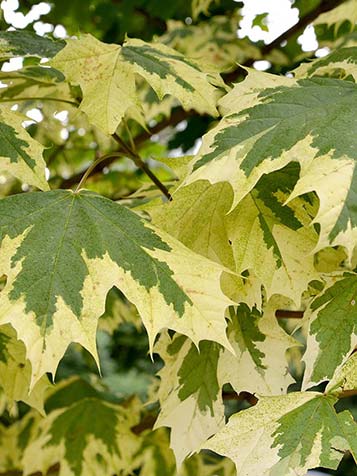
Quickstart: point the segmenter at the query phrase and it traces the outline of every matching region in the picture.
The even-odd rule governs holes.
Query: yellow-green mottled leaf
[[[70,191],[59,190],[45,193],[30,193],[9,197],[0,201],[0,234],[1,243],[0,274],[7,275],[7,283],[0,295],[0,323],[11,323],[26,346],[27,356],[32,365],[33,383],[46,372],[53,373],[70,342],[78,342],[97,358],[95,338],[98,318],[104,311],[106,293],[116,285],[137,308],[147,330],[151,348],[158,332],[164,328],[170,328],[187,335],[196,343],[204,339],[216,341],[228,347],[224,312],[230,301],[220,290],[220,277],[224,268],[191,251],[174,239],[140,219],[135,213],[120,205],[90,192],[74,193]]]
[[[48,58],[53,56],[61,50],[64,46],[64,41],[54,41],[46,37],[37,35],[28,31],[2,31],[0,34],[0,59],[5,60],[15,57],[19,57],[36,56],[42,58]]]
[[[314,77],[310,79],[296,80],[284,78],[283,85],[259,90],[252,88],[252,107],[247,106],[243,99],[243,108],[238,106],[236,112],[231,111],[222,121],[205,136],[200,154],[192,164],[193,171],[186,180],[186,184],[205,178],[212,183],[227,181],[232,185],[234,192],[233,209],[254,186],[262,175],[282,168],[290,162],[299,162],[301,166],[300,177],[289,199],[313,191],[317,192],[320,202],[320,207],[315,220],[320,226],[320,237],[315,250],[331,245],[341,245],[346,247],[350,256],[357,240],[357,216],[355,212],[355,195],[354,191],[357,173],[355,167],[356,161],[357,139],[353,131],[356,119],[355,110],[357,102],[357,85],[352,82],[334,79]]]
[[[356,82],[357,78],[357,47],[354,46],[350,47],[345,47],[334,50],[329,54],[323,57],[310,62],[303,63],[293,71],[296,78],[298,79],[315,76],[327,76],[340,78],[342,79],[352,77]],[[357,11],[357,2],[356,4],[356,13]]]
[[[25,449],[23,460],[24,472],[28,474],[39,471],[46,475],[47,470],[56,463],[60,463],[59,476],[74,476],[102,474],[114,474],[135,469],[131,465],[135,454],[138,450],[140,441],[130,429],[139,423],[140,417],[138,401],[133,403],[127,407],[111,404],[97,398],[84,398],[67,408],[55,410],[39,423],[37,435]]]
[[[353,391],[357,390],[357,354],[355,351],[351,356],[340,369],[339,368],[326,388],[326,392],[337,393],[346,392]]]
[[[229,71],[236,68],[237,63],[242,63],[249,58],[259,58],[260,54],[259,50],[253,43],[241,38],[237,39],[237,26],[240,20],[239,15],[232,12],[230,15],[215,15],[211,17],[209,21],[204,21],[188,25],[184,22],[170,19],[167,23],[167,32],[158,38],[161,42],[177,50],[186,56],[193,59],[204,67],[205,71],[208,68],[222,72]]]
[[[343,2],[335,8],[321,14],[313,21],[315,25],[325,24],[329,27],[335,25],[334,29],[336,34],[339,27],[343,23],[347,21],[351,23],[351,28],[353,28],[357,20],[357,0],[348,0]]]
[[[350,450],[357,458],[357,426],[348,412],[336,414],[333,406],[336,400],[332,397],[313,392],[293,393],[279,397],[265,397],[259,400],[257,405],[232,416],[225,428],[219,431],[204,447],[230,458],[235,462],[238,474],[246,476],[305,476],[308,469],[320,466],[335,469],[340,461],[345,451]]]
[[[106,133],[112,134],[128,110],[136,111],[135,117],[141,114],[140,102],[136,92],[135,79],[135,74],[139,75],[149,83],[159,98],[169,94],[177,98],[185,109],[195,109],[199,112],[217,115],[216,104],[218,97],[218,91],[215,85],[221,85],[221,81],[217,75],[213,76],[203,72],[194,62],[190,61],[181,54],[166,46],[158,44],[149,44],[137,39],[128,39],[123,46],[103,43],[88,34],[76,39],[67,40],[67,46],[50,62],[53,66],[63,72],[70,82],[81,86],[83,93],[83,100],[80,107],[88,116],[90,121]]]
[[[268,297],[274,294],[282,294],[292,299],[299,306],[302,293],[306,290],[309,282],[320,278],[314,267],[313,251],[319,238],[313,227],[309,226],[311,221],[310,203],[302,199],[298,199],[288,205],[283,205],[291,192],[298,177],[299,169],[297,164],[291,164],[282,170],[263,176],[256,186],[237,206],[229,215],[233,197],[231,186],[225,182],[212,185],[207,181],[199,181],[177,190],[174,194],[174,200],[168,204],[152,207],[148,210],[154,221],[158,226],[177,238],[194,251],[222,264],[240,274],[247,270],[255,275],[265,287]],[[245,299],[241,293],[241,301]]]
[[[42,156],[44,147],[30,136],[22,126],[24,118],[20,115],[3,107],[0,112],[0,166],[1,170],[9,173],[24,182],[47,191],[49,187],[45,178],[45,163]]]
[[[346,273],[342,279],[334,280],[312,303],[307,313],[309,331],[308,332],[307,347],[304,359],[306,366],[304,381],[305,388],[325,380],[330,380],[333,376],[342,366],[357,344],[357,275]]]
[[[257,185],[236,207],[225,219],[227,232],[231,245],[237,273],[241,273],[246,270],[253,271],[265,287],[268,299],[274,294],[278,294],[291,298],[299,307],[302,293],[307,289],[309,281],[320,279],[314,267],[313,251],[319,237],[312,227],[306,225],[310,220],[305,204],[303,200],[294,207],[284,206],[284,202],[293,188],[298,172],[297,164],[291,164],[282,170],[263,176]]]
[[[258,312],[256,308],[249,310],[248,306],[244,304],[239,306],[235,312],[231,314],[231,321],[229,325],[229,339],[235,352],[235,356],[224,349],[220,355],[218,367],[219,378],[222,382],[230,383],[237,393],[245,391],[262,395],[275,395],[285,393],[289,385],[295,381],[288,372],[286,354],[288,348],[299,344],[280,327],[275,316],[277,305],[273,298],[265,307],[263,312]]]
[[[38,422],[39,420],[39,414],[35,414],[35,412],[28,412],[21,420],[15,421],[12,425],[5,427],[0,424],[0,469],[1,473],[16,471],[21,471],[23,468],[22,463],[22,459],[25,448],[27,447],[35,436]]]
[[[0,386],[4,391],[7,398],[11,401],[22,401],[35,408],[42,413],[44,413],[44,400],[46,392],[50,386],[47,376],[43,376],[36,384],[30,392],[31,376],[31,365],[26,358],[26,352],[25,345],[16,338],[16,333],[10,325],[0,326]]]
[[[161,380],[158,396],[162,408],[155,426],[166,426],[171,428],[171,445],[179,466],[186,456],[197,450],[209,437],[217,432],[224,424],[224,408],[222,398],[222,388],[225,383],[229,383],[238,394],[243,391],[264,395],[283,394],[294,380],[288,373],[285,354],[288,348],[297,345],[296,341],[285,333],[278,324],[274,314],[276,308],[272,305],[268,306],[264,314],[258,312],[255,308],[251,311],[244,303],[236,311],[231,313],[231,322],[229,326],[229,339],[235,354],[224,349],[216,343],[207,341],[200,342],[199,349],[186,337],[177,335],[171,339],[166,335],[162,336],[155,350],[164,361],[165,365],[159,373]]]
[[[186,456],[195,451],[224,424],[224,408],[221,393],[222,383],[217,375],[218,360],[221,349],[218,344],[206,341],[200,343],[199,349],[188,339],[184,336],[176,336],[171,340],[167,335],[163,335],[158,344],[156,350],[164,361],[165,365],[159,373],[161,384],[158,394],[161,410],[155,427],[166,426],[171,428],[171,436],[170,443],[176,457],[177,465],[181,465]]]

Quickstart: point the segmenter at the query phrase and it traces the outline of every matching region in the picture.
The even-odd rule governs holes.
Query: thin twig
[[[109,158],[116,157],[114,158],[119,158],[123,155],[118,153],[116,154],[112,153],[114,154],[108,154],[98,158],[90,165],[83,175],[75,190],[75,193],[78,193],[81,188],[82,188],[88,177],[97,166],[100,163],[105,160]]]
[[[170,201],[172,200],[172,196],[166,187],[151,170],[145,162],[141,158],[136,151],[130,148],[120,137],[120,136],[115,133],[111,136],[117,141],[123,151],[127,154],[129,158],[131,158],[137,167],[144,171],[144,172],[168,199]]]
[[[59,98],[45,97],[36,97],[32,96],[34,97],[19,97],[6,99],[0,98],[0,103],[13,102],[15,103],[19,101],[32,101],[36,100],[47,101],[51,101],[65,103],[73,105],[78,107],[78,103],[77,102]]]

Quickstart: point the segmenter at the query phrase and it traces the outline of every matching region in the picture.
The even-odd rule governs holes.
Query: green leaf
[[[357,326],[356,315],[357,293],[357,275],[346,273],[342,279],[338,280],[334,279],[330,285],[312,303],[307,316],[309,329],[306,352],[304,356],[306,367],[304,378],[304,384],[305,388],[312,385],[332,378],[336,370],[338,370],[346,360],[357,344]]]
[[[258,474],[264,476],[283,476],[290,474],[304,476],[308,469],[320,466],[333,469],[337,467],[345,451],[350,450],[357,458],[357,432],[356,424],[348,412],[336,414],[333,406],[336,400],[332,397],[313,392],[293,393],[280,397],[267,397],[260,399],[257,405],[232,416],[226,427],[218,432],[204,447],[231,458],[236,464],[238,474],[243,474],[248,476]]]
[[[0,323],[11,323],[26,346],[28,357],[32,365],[33,383],[46,372],[54,373],[60,359],[71,342],[79,342],[96,358],[95,336],[98,318],[104,311],[106,293],[115,285],[135,304],[147,329],[151,348],[158,332],[164,328],[170,328],[187,335],[196,343],[203,339],[214,340],[230,348],[225,332],[226,325],[224,311],[230,301],[220,290],[220,276],[224,268],[192,252],[172,238],[149,225],[128,209],[103,197],[87,192],[76,193],[60,190],[46,193],[30,193],[9,197],[0,201],[1,258],[0,273],[8,276],[6,286],[0,295]]]
[[[219,95],[216,85],[223,85],[217,74],[213,76],[203,72],[195,63],[186,59],[183,55],[168,47],[158,44],[149,44],[137,39],[128,39],[123,46],[102,43],[89,35],[83,35],[77,40],[67,40],[67,46],[51,61],[51,65],[63,72],[70,82],[81,86],[83,94],[83,100],[80,107],[88,116],[90,121],[106,133],[113,134],[121,120],[128,111],[135,112],[135,117],[139,117],[142,113],[135,85],[135,73],[147,81],[159,97],[169,94],[177,98],[185,109],[195,109],[199,112],[217,115],[216,104]]]
[[[49,186],[45,178],[45,163],[42,156],[44,147],[30,136],[22,126],[24,120],[23,116],[3,107],[0,112],[0,166],[2,170],[11,174],[20,180],[43,190],[48,190]]]
[[[69,407],[53,411],[40,422],[36,438],[27,446],[23,458],[24,472],[28,474],[39,471],[45,474],[50,467],[57,463],[61,464],[61,473],[70,476],[78,476],[97,473],[113,474],[124,470],[129,472],[131,462],[139,446],[139,441],[130,428],[139,423],[139,407],[137,401],[133,402],[127,407],[111,404],[96,398],[83,398]]]
[[[186,183],[191,183],[201,179],[207,179],[212,183],[227,181],[232,185],[235,196],[232,207],[233,209],[253,187],[262,175],[280,169],[290,162],[296,161],[301,164],[300,177],[289,199],[315,190],[320,200],[320,208],[315,220],[321,227],[320,236],[316,250],[331,245],[342,245],[346,247],[350,256],[356,242],[357,230],[357,217],[354,204],[354,190],[356,180],[355,161],[357,146],[356,134],[345,132],[354,130],[356,121],[357,85],[351,82],[326,78],[315,78],[298,81],[283,77],[281,86],[265,89],[249,88],[250,79],[247,86],[242,85],[243,95],[240,107],[233,101],[236,111],[223,118],[220,124],[206,135],[201,152],[192,165],[193,173],[187,178]],[[234,94],[238,94],[240,89],[238,84]],[[334,187],[332,183],[339,183],[339,187]]]
[[[6,60],[15,57],[23,57],[36,56],[42,58],[48,58],[52,57],[60,51],[64,46],[64,41],[54,41],[48,38],[26,31],[2,31],[0,34],[0,56],[1,60]]]
[[[26,350],[24,344],[16,338],[16,333],[10,325],[0,326],[0,386],[4,391],[6,396],[11,402],[20,400],[37,409],[39,412],[44,413],[44,400],[46,392],[50,386],[47,376],[43,376],[36,384],[30,392],[31,374],[31,366],[28,360],[26,360]]]

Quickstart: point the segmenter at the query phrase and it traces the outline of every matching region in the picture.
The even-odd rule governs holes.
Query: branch
[[[292,319],[302,319],[304,316],[304,311],[281,310],[280,310],[276,310],[275,315],[276,318],[279,319],[285,319],[283,318]]]

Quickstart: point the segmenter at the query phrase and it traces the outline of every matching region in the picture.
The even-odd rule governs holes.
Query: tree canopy
[[[44,1],[1,2],[0,69],[0,476],[133,476],[302,476],[315,467],[334,475],[357,476],[357,134],[357,0],[282,0],[261,6],[252,1],[204,0],[165,2],[158,0],[63,0]],[[276,5],[291,16],[275,31]]]

